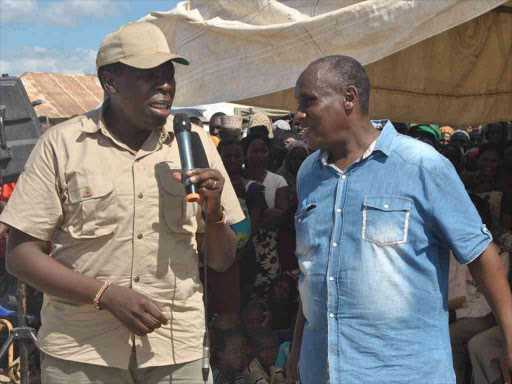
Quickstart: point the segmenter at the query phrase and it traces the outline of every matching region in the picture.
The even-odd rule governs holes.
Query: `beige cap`
[[[220,117],[221,121],[221,128],[224,129],[235,129],[242,130],[243,122],[243,117],[238,115],[225,115],[227,116],[222,116]]]
[[[103,40],[97,55],[96,63],[98,68],[105,65],[120,62],[129,66],[142,69],[148,69],[156,67],[166,62],[171,60],[180,64],[189,65],[189,62],[185,58],[171,53],[166,39],[163,33],[156,25],[146,22],[135,22],[124,25],[116,31],[106,36]]]

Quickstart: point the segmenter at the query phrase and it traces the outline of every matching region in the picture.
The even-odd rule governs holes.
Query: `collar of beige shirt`
[[[90,117],[82,116],[81,121],[81,131],[87,133],[94,133],[101,131],[106,136],[112,139],[117,144],[133,153],[134,151],[116,137],[107,127],[103,117],[105,109],[108,108],[109,104],[108,99],[102,104],[102,106],[96,109]],[[155,135],[159,135],[159,143],[170,145],[174,138],[173,123],[174,117],[171,115],[162,130],[155,131]]]

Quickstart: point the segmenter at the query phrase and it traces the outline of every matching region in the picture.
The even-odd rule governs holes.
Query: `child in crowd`
[[[239,313],[223,313],[219,314],[216,314],[210,324],[210,344],[212,347],[210,351],[210,360],[213,367],[217,361],[217,355],[215,346],[216,340],[216,336],[224,331],[235,329],[239,329],[241,325],[240,322],[240,317]]]
[[[296,283],[293,277],[287,274],[281,274],[274,279],[271,284],[267,296],[267,302],[271,317],[271,328],[278,331],[289,330],[294,327],[298,304],[297,300],[298,296],[298,292]],[[290,340],[280,340],[283,341],[292,341]]]
[[[241,320],[242,326],[245,331],[249,331],[253,329],[264,328],[270,328],[272,320],[268,307],[264,301],[259,298],[255,298],[248,303],[244,308],[241,315]]]
[[[214,324],[214,328],[219,331],[224,331],[232,329],[236,329],[240,328],[240,315],[237,313],[223,313],[219,314],[215,317]]]
[[[244,372],[245,380],[247,384],[281,384],[285,383],[285,376],[284,369],[275,367],[275,363],[278,356],[279,348],[279,342],[277,333],[267,328],[261,328],[259,329],[251,329],[249,332],[249,341],[253,359]]]
[[[213,369],[213,376],[214,384],[246,384],[243,373],[249,363],[249,351],[248,340],[244,333],[239,329],[230,329],[232,330],[217,331],[215,350],[216,350],[217,362]]]

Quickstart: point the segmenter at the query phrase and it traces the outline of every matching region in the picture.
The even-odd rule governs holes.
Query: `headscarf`
[[[470,135],[465,131],[461,130],[457,130],[451,135],[453,136],[458,133],[464,134],[469,142],[470,140]]]
[[[454,133],[454,129],[452,127],[448,126],[444,126],[440,128],[441,134],[447,134],[452,135]]]
[[[290,124],[283,120],[278,120],[272,124],[272,130],[275,131],[276,129],[287,130],[291,130],[291,128]]]
[[[427,125],[421,124],[419,125],[411,126],[411,128],[431,134],[436,142],[438,142],[442,139],[441,131],[438,125]]]
[[[271,119],[268,116],[261,112],[258,112],[250,117],[249,122],[249,126],[248,124],[249,129],[259,126],[263,126],[267,128],[269,138],[273,138],[273,134],[272,125]]]

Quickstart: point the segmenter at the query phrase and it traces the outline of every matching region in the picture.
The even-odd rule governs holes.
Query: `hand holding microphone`
[[[205,198],[209,199],[209,213],[212,222],[222,217],[221,200],[221,196],[224,186],[225,180],[221,173],[217,170],[208,168],[195,168],[191,128],[191,124],[187,115],[183,113],[179,113],[174,116],[174,132],[177,140],[183,172],[183,174],[178,173],[174,173],[173,176],[176,180],[185,185],[186,193],[186,200],[189,202],[199,202],[202,206]]]
[[[177,181],[185,185],[186,193],[186,200],[189,202],[199,202],[203,210],[207,209],[206,215],[206,221],[216,223],[223,222],[223,214],[221,204],[221,196],[224,186],[225,180],[221,173],[217,170],[206,168],[195,168],[194,155],[201,161],[201,153],[204,154],[204,162],[208,167],[208,161],[202,147],[201,141],[196,132],[192,133],[189,119],[186,114],[180,113],[175,115],[174,120],[174,131],[177,140],[183,172],[185,173],[181,174],[176,172],[172,175]],[[209,364],[210,350],[208,329],[206,326],[207,312],[207,301],[205,301],[205,333],[203,343],[202,372],[203,379],[206,384],[208,380],[210,368]],[[207,252],[208,246],[203,248],[203,255],[204,263],[208,264]],[[205,297],[207,297],[207,271],[205,270],[204,281]],[[208,245],[208,224],[204,233],[204,242]],[[193,147],[196,150],[194,154]]]
[[[185,172],[180,181],[185,185],[186,193],[186,200],[189,202],[194,202],[198,201],[200,197],[197,191],[197,186],[191,182],[190,177],[186,172],[195,168],[192,148],[191,125],[190,121],[187,115],[183,113],[177,113],[174,118],[174,125],[173,125],[175,136],[177,140],[180,157],[182,168]]]

